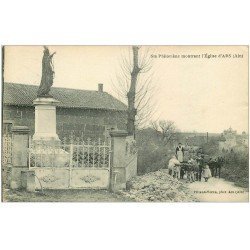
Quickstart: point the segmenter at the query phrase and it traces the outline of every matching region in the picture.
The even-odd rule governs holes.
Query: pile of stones
[[[189,190],[185,184],[169,175],[167,170],[163,169],[158,171],[149,173],[142,176],[137,176],[130,180],[127,184],[127,190],[121,192],[124,196],[130,199],[134,200],[138,202],[189,202],[196,201]]]

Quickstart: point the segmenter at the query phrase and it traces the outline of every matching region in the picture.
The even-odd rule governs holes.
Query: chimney
[[[101,84],[98,84],[98,92],[103,92],[103,84],[99,83]]]

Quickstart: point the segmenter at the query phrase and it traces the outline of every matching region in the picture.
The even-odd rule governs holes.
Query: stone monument
[[[56,164],[61,166],[67,161],[68,161],[67,157],[68,153],[61,149],[61,142],[56,132],[56,105],[60,102],[53,98],[53,97],[50,93],[51,86],[53,85],[54,73],[54,69],[52,59],[55,53],[50,54],[49,50],[45,45],[44,47],[42,63],[42,75],[40,84],[39,88],[37,92],[37,98],[33,102],[35,109],[35,132],[33,136],[33,142],[34,154],[45,154],[54,154],[53,159],[57,162]],[[51,148],[51,151],[47,149]]]
[[[60,102],[53,98],[53,96],[49,93],[52,85],[53,85],[54,73],[54,69],[52,59],[55,53],[50,54],[49,50],[45,45],[44,48],[42,63],[42,73],[41,82],[37,94],[37,99],[34,100],[33,103],[35,107],[35,133],[33,137],[34,143],[44,142],[47,144],[54,143],[60,146],[60,141],[58,136],[56,132],[56,105]]]

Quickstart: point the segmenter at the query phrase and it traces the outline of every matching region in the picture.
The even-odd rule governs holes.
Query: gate
[[[60,147],[53,143],[49,145],[45,143],[41,144],[34,143],[30,138],[29,159],[29,168],[35,170],[36,177],[36,187],[39,188],[41,184],[43,188],[52,189],[83,188],[106,189],[109,187],[110,177],[110,168],[111,148],[110,141],[92,140],[89,139],[86,141],[76,138],[76,140],[70,140],[69,144],[65,138]]]

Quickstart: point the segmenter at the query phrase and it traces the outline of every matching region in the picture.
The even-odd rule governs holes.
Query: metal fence
[[[3,146],[2,151],[3,155],[2,156],[2,163],[4,166],[8,164],[11,164],[12,162],[12,138],[11,134],[3,134],[2,141],[2,148]]]
[[[41,143],[37,145],[30,138],[29,159],[29,167],[59,167],[82,168],[110,168],[110,162],[111,146],[110,141],[103,141],[100,139],[94,140],[88,139],[85,141],[78,138],[71,140],[63,139],[61,146],[51,143],[48,146],[48,143]]]

